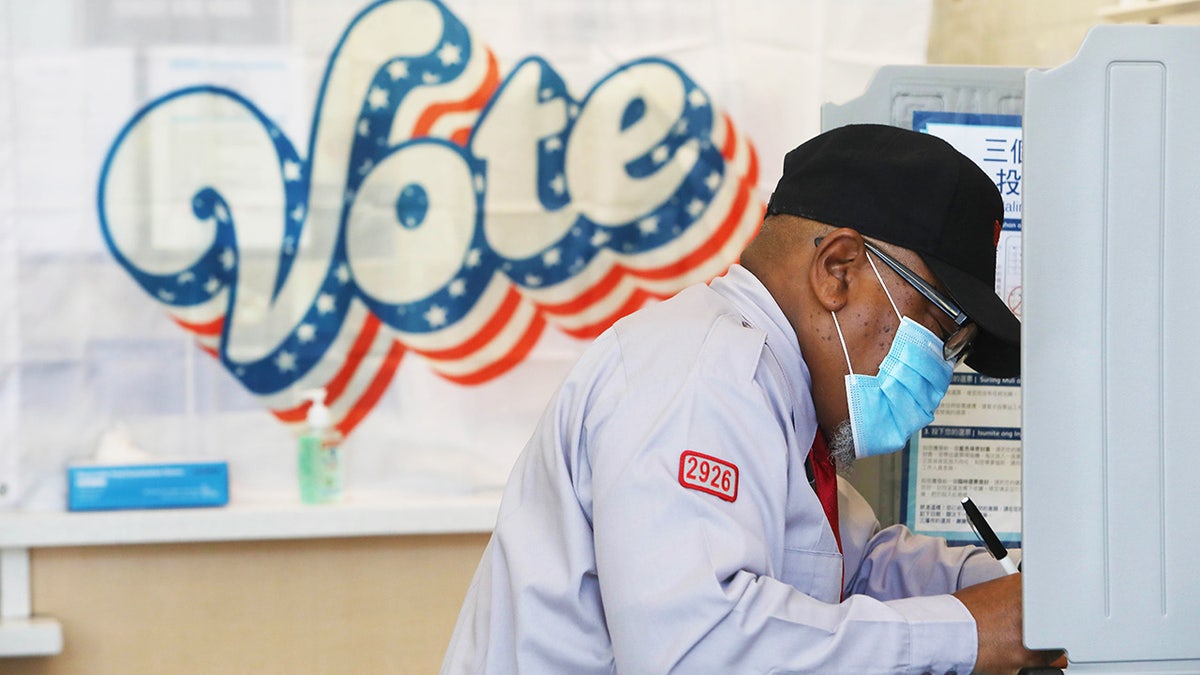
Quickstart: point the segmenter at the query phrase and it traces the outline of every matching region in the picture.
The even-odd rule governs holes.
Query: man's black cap
[[[917,252],[951,297],[981,329],[965,363],[983,374],[1004,378],[1020,374],[1020,324],[994,290],[997,239],[1004,216],[1002,200],[995,184],[975,163],[938,137],[886,125],[850,125],[822,133],[786,154],[782,176],[768,204],[768,214],[790,214],[834,226],[851,228],[866,236]]]

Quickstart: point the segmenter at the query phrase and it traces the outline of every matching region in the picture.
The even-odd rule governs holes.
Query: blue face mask
[[[836,315],[831,312],[846,357],[849,373],[845,379],[849,410],[849,416],[856,456],[863,457],[889,453],[902,449],[908,438],[933,420],[933,414],[948,389],[954,365],[943,357],[943,343],[928,329],[907,317],[901,316],[884,284],[886,294],[901,322],[888,353],[881,363],[877,376],[854,374]],[[871,260],[875,273],[882,286],[878,270]]]

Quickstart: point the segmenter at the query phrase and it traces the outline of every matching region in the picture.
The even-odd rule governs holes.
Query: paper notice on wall
[[[910,447],[905,468],[907,493],[905,521],[914,531],[964,542],[976,541],[961,505],[962,498],[968,496],[978,505],[1003,541],[1014,544],[1020,541],[1021,489],[1020,385],[1016,378],[1001,379],[984,376],[964,368],[955,373],[951,386],[931,424],[921,431]]]
[[[911,440],[904,465],[904,497],[905,523],[916,532],[943,537],[955,542],[978,542],[961,506],[962,497],[971,497],[1004,542],[1019,546],[1021,525],[1021,395],[1019,378],[1001,379],[985,376],[960,365],[932,423]],[[1004,219],[998,242],[995,290],[1019,319],[1021,310],[1021,178],[1022,132],[1020,116],[915,112],[914,129],[943,138],[973,160],[995,181],[1004,203]]]

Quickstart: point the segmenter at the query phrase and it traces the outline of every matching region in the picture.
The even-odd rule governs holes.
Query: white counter
[[[440,497],[349,497],[345,503],[315,506],[284,504],[233,505],[216,508],[115,511],[80,513],[56,512],[0,512],[0,657],[45,656],[62,652],[62,629],[52,617],[32,617],[29,549],[46,547],[381,536],[491,532],[499,509],[499,493],[476,496]]]

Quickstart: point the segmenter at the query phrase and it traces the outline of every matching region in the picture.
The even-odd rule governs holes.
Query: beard
[[[857,455],[855,451],[852,428],[848,419],[839,423],[835,428],[831,437],[827,438],[827,446],[832,460],[838,473],[844,476],[849,475]]]

